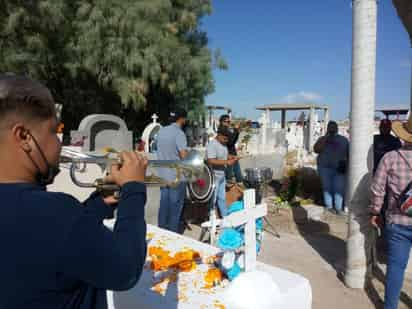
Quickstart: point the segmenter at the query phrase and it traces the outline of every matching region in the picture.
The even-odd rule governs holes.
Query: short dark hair
[[[330,126],[334,126],[338,127],[338,123],[335,121],[331,121],[333,120],[329,121],[327,126],[329,127]]]
[[[183,118],[187,118],[187,112],[185,110],[177,108],[177,109],[174,110],[170,112],[170,120],[171,122],[175,122],[180,119]]]
[[[219,121],[221,123],[227,119],[230,119],[230,116],[227,114],[223,114],[225,115],[220,116]]]
[[[4,121],[11,113],[29,120],[43,120],[48,119],[56,115],[56,112],[53,98],[49,90],[42,84],[27,77],[15,75],[0,75],[0,123]]]
[[[231,134],[228,128],[224,127],[225,126],[220,126],[218,129],[217,134],[220,135],[228,137],[230,137],[230,133]]]

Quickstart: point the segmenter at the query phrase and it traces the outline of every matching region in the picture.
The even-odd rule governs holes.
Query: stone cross
[[[244,209],[240,211],[235,212],[223,218],[222,223],[222,227],[234,227],[239,226],[244,224],[245,226],[244,230],[245,244],[244,254],[245,256],[245,271],[251,271],[255,270],[256,266],[256,225],[255,223],[256,219],[266,216],[267,212],[267,205],[265,204],[256,205],[255,200],[255,189],[249,189],[244,191]]]
[[[153,114],[151,118],[152,118],[154,124],[155,123],[156,124],[157,123],[157,119],[160,118],[155,114]]]

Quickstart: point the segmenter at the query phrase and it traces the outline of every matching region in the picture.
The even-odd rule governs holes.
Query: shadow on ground
[[[330,233],[330,227],[329,223],[321,221],[317,221],[309,219],[307,217],[306,209],[296,204],[292,209],[293,217],[294,220],[299,233],[306,241],[336,272],[339,276],[344,270],[344,266],[343,262],[346,258],[346,245],[344,240]],[[335,218],[326,218],[326,221],[331,220],[336,220]],[[338,220],[343,220],[339,218]]]

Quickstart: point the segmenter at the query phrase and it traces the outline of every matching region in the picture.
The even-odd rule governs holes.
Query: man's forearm
[[[221,166],[226,166],[228,163],[228,161],[226,160],[212,159],[208,159],[207,161],[210,165]]]
[[[83,203],[83,204],[86,208],[88,212],[92,212],[95,213],[98,218],[102,220],[105,219],[109,218],[113,218],[114,210],[114,206],[107,205],[104,201],[103,198],[100,193],[96,191],[91,194],[88,199],[86,199]]]
[[[147,245],[146,240],[146,223],[144,217],[144,211],[146,200],[146,191],[142,184],[134,183],[130,183],[125,185],[122,194],[123,201],[120,201],[117,217],[113,232],[117,234],[118,240],[122,239],[122,245],[125,253],[129,254],[128,263],[135,268],[133,277],[131,281],[125,282],[125,286],[118,286],[116,290],[125,290],[135,285],[141,274],[145,262]],[[136,191],[135,186],[140,186],[140,189]]]
[[[125,290],[134,286],[142,272],[146,256],[146,225],[144,217],[144,210],[146,199],[146,188],[144,184],[136,182],[129,182],[122,186],[116,222],[112,232],[108,229],[93,215],[88,214],[86,207],[75,219],[65,239],[62,243],[61,254],[59,259],[60,271],[69,276],[86,282],[99,289],[120,290]]]

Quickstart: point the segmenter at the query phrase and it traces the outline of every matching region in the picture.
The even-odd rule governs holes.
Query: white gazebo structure
[[[308,151],[312,153],[312,149],[314,142],[314,138],[315,118],[316,120],[315,114],[317,110],[323,111],[324,115],[323,119],[325,128],[323,129],[326,133],[326,126],[329,120],[329,106],[312,103],[277,103],[279,104],[274,104],[259,106],[255,108],[258,110],[264,111],[266,115],[265,118],[267,123],[270,123],[270,112],[277,111],[281,111],[281,128],[284,129],[286,128],[286,121],[287,111],[302,111],[309,110],[309,120],[308,127],[309,131],[308,136]]]

